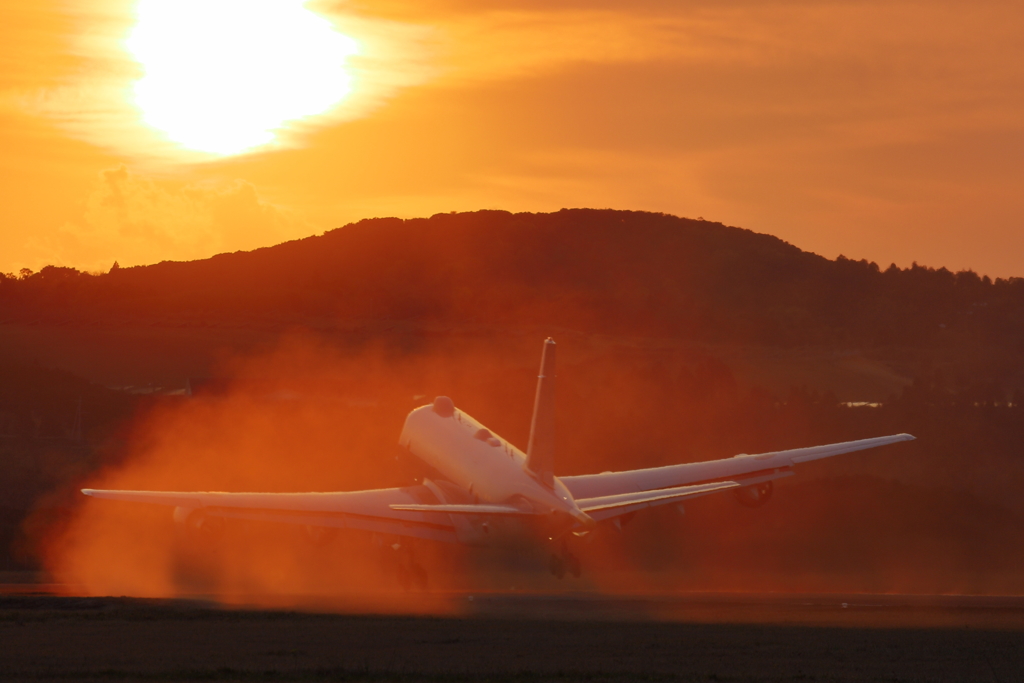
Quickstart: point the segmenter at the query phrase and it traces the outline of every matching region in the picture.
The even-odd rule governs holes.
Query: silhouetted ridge
[[[205,260],[123,268],[95,277],[57,266],[0,281],[0,319],[129,321],[187,325],[327,324],[372,319],[569,328],[595,332],[671,335],[703,340],[766,344],[937,345],[959,336],[1024,350],[1024,279],[990,281],[969,271],[959,273],[920,267],[879,269],[876,264],[839,257],[835,262],[801,250],[774,237],[716,223],[643,212],[577,209],[541,214],[490,211],[436,215],[426,219],[371,218],[316,236],[253,251],[218,255]]]

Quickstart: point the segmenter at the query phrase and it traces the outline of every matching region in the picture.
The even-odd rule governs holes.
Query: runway
[[[326,595],[194,595],[175,600],[143,600],[138,604],[203,606],[212,609],[265,609],[317,613],[440,616],[486,619],[666,621],[689,623],[751,623],[846,627],[969,628],[1024,630],[1024,596],[871,594],[725,593],[721,592],[607,593],[591,590],[543,591],[390,591],[363,591]],[[17,595],[30,599],[27,603],[46,610],[50,604],[75,605],[77,600],[107,600],[85,595],[78,586],[55,583],[12,582],[0,584],[0,605],[15,605]]]
[[[616,681],[620,680],[721,681],[1017,681],[1024,675],[1024,598],[963,596],[686,594],[612,596],[584,593],[450,593],[430,596],[438,612],[383,614],[354,613],[355,596],[328,601],[293,596],[287,609],[256,608],[242,600],[228,608],[201,597],[177,600],[61,596],[49,585],[34,591],[7,587],[0,601],[0,678],[27,680],[162,680],[319,681],[323,680],[466,681],[471,680]]]
[[[506,593],[460,596],[473,604],[468,613],[474,616],[492,618],[504,617],[579,620],[583,619],[667,621],[689,623],[747,623],[863,627],[964,627],[1024,630],[1024,597],[1010,596],[818,594],[689,593],[613,595],[583,593],[510,595]]]

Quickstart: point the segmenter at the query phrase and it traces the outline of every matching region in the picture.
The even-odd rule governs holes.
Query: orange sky
[[[296,121],[271,146],[248,154],[198,159],[160,138],[131,100],[131,89],[146,70],[124,48],[135,21],[133,0],[5,0],[0,15],[0,272],[54,263],[93,270],[170,259],[192,259],[318,233],[364,217],[499,208],[515,211],[549,211],[567,207],[642,209],[705,218],[769,233],[826,256],[968,268],[995,276],[1024,276],[1024,39],[1024,5],[1012,2],[774,2],[578,1],[316,2],[308,4],[361,46],[349,63],[353,91],[338,107],[319,117]],[[275,59],[297,54],[297,47],[269,35],[255,37]],[[244,27],[222,32],[224,55],[234,55]],[[190,35],[170,35],[183,59],[194,54]],[[203,98],[177,98],[194,112],[216,114]],[[296,79],[317,69],[290,67]],[[253,87],[271,91],[269,76]]]

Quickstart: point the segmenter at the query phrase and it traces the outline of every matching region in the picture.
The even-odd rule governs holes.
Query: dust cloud
[[[545,545],[479,550],[344,531],[322,537],[301,526],[230,521],[215,539],[187,538],[172,520],[171,508],[76,497],[70,515],[50,525],[37,543],[45,568],[71,589],[88,595],[205,596],[225,603],[435,613],[459,609],[443,595],[450,590],[593,590],[614,593],[673,591],[898,592],[1024,593],[1019,572],[1021,525],[1011,514],[958,492],[927,490],[892,480],[885,471],[841,476],[826,463],[809,465],[777,485],[773,500],[760,509],[743,508],[727,493],[641,513],[620,531],[608,525],[582,538],[569,538],[569,550],[583,559],[583,578],[558,581],[547,573]],[[442,394],[520,448],[526,445],[541,336],[417,338],[393,345],[338,345],[307,335],[292,335],[272,350],[222,362],[217,379],[193,386],[194,396],[160,400],[131,423],[121,457],[79,482],[80,487],[172,491],[339,491],[408,485],[423,474],[398,447],[397,438],[407,411]],[[568,336],[560,351],[556,474],[565,475],[654,466],[874,436],[884,427],[830,405],[779,400],[741,385],[726,366],[696,349],[643,346]],[[402,543],[429,572],[429,590],[402,590],[394,544]],[[923,457],[907,448],[891,457]]]
[[[398,461],[397,439],[405,413],[430,399],[412,393],[408,386],[434,383],[427,365],[412,363],[410,355],[379,349],[344,355],[306,338],[293,338],[271,352],[223,363],[218,377],[197,384],[191,397],[167,398],[138,417],[130,428],[123,460],[91,475],[80,486],[95,488],[178,491],[336,491],[412,484],[407,463]],[[393,592],[398,585],[389,552],[396,539],[379,539],[343,531],[323,537],[300,526],[228,522],[215,539],[189,538],[172,519],[172,508],[93,499],[78,495],[71,516],[52,527],[40,544],[45,566],[58,580],[90,595],[182,596],[207,594],[223,601],[270,601],[277,604],[287,596],[371,594]],[[458,561],[458,554],[445,547],[443,554],[426,544],[417,546],[418,562],[434,567]],[[401,597],[403,611],[410,609],[409,596]],[[373,608],[388,610],[386,596]]]

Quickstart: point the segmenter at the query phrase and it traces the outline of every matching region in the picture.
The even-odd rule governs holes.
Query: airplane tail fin
[[[554,339],[548,338],[544,343],[533,412],[527,452],[526,467],[535,477],[548,487],[553,487],[553,472],[555,429],[554,409],[555,405],[555,359],[556,345]]]

